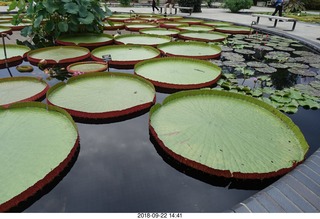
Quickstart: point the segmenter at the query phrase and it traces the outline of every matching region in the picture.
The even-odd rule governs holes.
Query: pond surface
[[[32,212],[200,212],[222,212],[230,210],[233,206],[248,198],[275,180],[264,182],[258,181],[229,181],[221,178],[208,176],[180,165],[166,157],[150,138],[148,128],[149,112],[109,123],[95,124],[89,124],[77,121],[80,139],[80,150],[74,162],[61,178],[47,187],[39,196],[24,205],[17,211]],[[319,148],[320,110],[309,110],[300,107],[297,113],[288,115],[300,128],[310,146],[307,157]],[[35,67],[34,73],[20,73],[12,66],[11,71],[13,76],[27,76],[48,78],[48,76]],[[168,94],[157,92],[156,101],[161,103]],[[0,69],[0,78],[8,77],[10,73],[5,69]],[[133,73],[133,70],[124,70],[110,69],[110,71]],[[58,82],[58,79],[47,80],[50,86]],[[295,82],[304,83],[309,79],[303,79],[295,78]]]
[[[245,182],[236,181],[231,183],[220,178],[210,177],[177,165],[159,151],[150,138],[148,128],[148,120],[149,112],[145,114],[124,120],[105,124],[89,124],[77,122],[80,138],[80,151],[71,169],[61,180],[51,185],[43,192],[47,195],[40,194],[39,199],[23,212],[222,212],[227,211],[235,205],[254,194],[270,182],[260,183],[259,181]],[[318,148],[320,124],[320,110],[306,110],[300,107],[298,113],[289,115],[300,128],[305,136],[310,146],[308,156]],[[161,103],[168,94],[157,92],[157,102]],[[31,76],[47,77],[37,68]],[[14,68],[11,69],[13,76],[27,75],[17,72]],[[8,77],[7,70],[1,69],[1,77]],[[54,79],[48,82],[51,86],[59,80]],[[123,72],[132,72],[132,70],[119,70]],[[119,71],[114,68],[109,71]]]

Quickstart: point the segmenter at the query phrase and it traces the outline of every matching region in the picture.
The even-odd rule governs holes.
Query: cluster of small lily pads
[[[299,107],[314,109],[320,109],[320,77],[319,73],[320,65],[320,55],[312,52],[303,50],[303,45],[294,40],[276,36],[272,36],[264,34],[242,35],[238,34],[231,37],[221,43],[219,43],[223,51],[220,60],[210,60],[214,63],[221,67],[223,72],[223,77],[218,81],[218,85],[215,89],[223,90],[245,94],[258,98],[270,104],[280,110],[287,113],[296,113]],[[277,76],[282,77],[283,83],[277,84],[276,81]]]

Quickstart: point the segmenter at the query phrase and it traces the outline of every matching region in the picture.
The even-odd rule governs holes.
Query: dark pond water
[[[80,138],[80,150],[74,161],[61,177],[51,184],[35,197],[16,210],[27,212],[200,212],[222,212],[227,211],[240,202],[254,194],[275,180],[267,181],[230,181],[206,175],[180,165],[166,157],[150,138],[148,128],[148,122],[149,112],[121,120],[102,124],[89,124],[81,122],[77,122]],[[297,114],[287,114],[300,128],[310,146],[307,157],[319,148],[320,110],[307,110],[300,107]],[[13,76],[30,76],[48,78],[43,72],[37,69],[31,74],[24,74],[17,72],[13,66],[11,70]],[[168,94],[157,92],[157,102],[161,103]],[[0,78],[9,76],[7,69],[0,69]],[[47,82],[51,85],[55,84],[59,80],[53,79]],[[133,72],[132,70],[122,70],[110,69],[110,71]]]

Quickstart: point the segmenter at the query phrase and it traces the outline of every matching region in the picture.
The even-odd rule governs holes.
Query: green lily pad
[[[112,22],[111,24],[107,22],[104,22],[103,25],[104,25],[104,29],[107,30],[121,30],[125,28],[125,24],[122,22]]]
[[[212,27],[204,25],[191,25],[189,26],[184,26],[178,27],[179,30],[192,31],[196,31],[194,32],[201,31],[213,31],[214,29],[214,27]]]
[[[231,26],[234,24],[226,22],[214,21],[206,21],[208,22],[203,22],[203,25],[206,25],[216,27]]]
[[[160,57],[160,51],[150,46],[127,45],[112,45],[108,46],[105,46],[94,49],[91,53],[91,58],[94,60],[102,62],[104,61],[104,56],[106,55],[110,55],[111,60],[107,61],[110,66],[110,67],[119,68],[133,68],[135,64],[141,61],[158,57]]]
[[[314,72],[306,69],[300,68],[289,68],[288,70],[290,73],[299,75],[309,77],[313,77],[317,75],[318,74]]]
[[[108,69],[108,64],[105,62],[98,62],[92,61],[89,61],[85,62],[78,62],[71,64],[67,66],[67,71],[71,73],[81,72],[82,73],[102,72]]]
[[[99,34],[87,33],[84,33],[80,34],[72,34],[60,36],[55,42],[59,45],[63,45],[74,46],[76,45],[84,47],[91,49],[101,46],[108,45],[113,43],[113,36],[112,36],[108,34]]]
[[[158,26],[157,24],[147,23],[126,23],[125,25],[125,29],[129,31],[138,31],[142,29],[149,28],[154,28]],[[143,22],[145,22],[144,20]]]
[[[268,104],[254,98],[239,94],[213,90],[194,90],[175,93],[166,98],[162,105],[156,104],[151,110],[149,123],[150,133],[165,153],[182,163],[204,172],[230,178],[239,178],[252,179],[267,178],[282,175],[288,172],[304,160],[309,147],[303,135],[297,126],[286,116]]]
[[[1,142],[0,147],[1,151],[0,156],[0,172],[1,176],[0,191],[0,212],[7,211],[36,194],[55,179],[69,164],[79,148],[79,140],[77,128],[71,117],[63,110],[59,108],[35,102],[21,103],[11,105],[7,110],[0,107],[0,130]]]
[[[160,35],[171,36],[175,36],[181,31],[174,29],[158,28],[146,28],[144,29],[140,29],[139,32],[143,34],[149,34],[158,35],[162,36]]]
[[[124,44],[128,45],[129,44],[134,45],[138,45],[155,46],[166,43],[171,41],[171,39],[169,36],[165,36],[146,34],[123,34],[125,35],[120,35],[115,37],[114,40],[116,44]]]
[[[220,27],[216,27],[215,30],[216,31],[224,33],[235,34],[249,34],[253,32],[253,29],[247,27],[239,26],[218,26]]]
[[[30,48],[26,46],[21,45],[7,44],[6,45],[6,57],[5,57],[3,45],[1,43],[0,48],[0,69],[6,67],[5,63],[7,62],[9,66],[12,66],[16,64],[20,64],[25,57],[26,57],[28,52],[30,51]],[[7,60],[5,59],[7,56]]]
[[[27,57],[29,62],[35,65],[36,65],[42,60],[46,60],[49,66],[50,65],[54,65],[58,63],[67,65],[73,63],[73,62],[82,61],[90,57],[90,53],[89,49],[83,47],[75,46],[53,46],[51,47],[47,47],[33,50],[28,53]]]
[[[221,51],[220,47],[218,46],[213,45],[209,45],[203,42],[170,42],[157,46],[157,47],[162,53],[168,56],[174,56],[185,57],[201,59],[214,59],[220,57]]]
[[[41,79],[30,77],[13,77],[11,78],[0,78],[0,106],[8,106],[13,103],[19,102],[34,101],[39,99],[45,96],[46,93],[49,88],[49,86],[46,82]]]
[[[160,27],[165,28],[175,28],[183,26],[188,26],[188,25],[187,23],[177,22],[162,22],[161,24],[160,22]]]
[[[187,58],[177,57],[165,57],[167,58],[162,58],[143,61],[135,65],[135,74],[136,74],[150,81],[157,87],[171,89],[187,89],[200,88],[210,86],[217,82],[221,75],[221,69],[217,66],[207,61],[200,60]]]
[[[192,40],[208,42],[219,42],[225,40],[227,37],[227,35],[222,33],[216,32],[211,32],[213,31],[208,32],[202,31],[194,32],[196,31],[181,31],[178,35],[179,38],[181,39],[188,40]]]
[[[65,109],[73,116],[81,118],[98,119],[106,119],[128,115],[148,109],[155,101],[155,90],[153,85],[149,82],[141,78],[131,74],[119,73],[91,73],[74,77],[68,80],[67,83],[61,82],[50,88],[47,94],[47,102]]]

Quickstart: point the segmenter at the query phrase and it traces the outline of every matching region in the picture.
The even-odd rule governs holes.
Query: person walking
[[[160,12],[158,7],[156,5],[156,1],[154,0],[152,0],[152,10],[154,14],[155,10],[155,9],[159,12]]]
[[[167,8],[169,7],[170,14],[172,14],[173,0],[166,0],[166,1],[164,5],[164,11],[165,11],[164,15],[168,14],[167,13]]]
[[[274,6],[275,4],[275,10],[272,15],[273,16],[278,12],[280,17],[282,16],[283,4],[283,0],[276,0]]]

